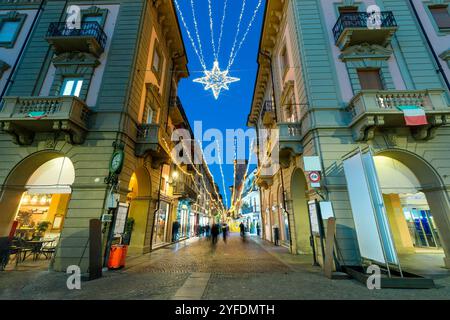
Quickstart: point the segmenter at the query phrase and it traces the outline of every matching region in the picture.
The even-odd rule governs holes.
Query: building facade
[[[244,224],[249,233],[251,234],[260,236],[262,224],[261,223],[260,196],[260,191],[258,186],[256,183],[256,176],[257,168],[247,175],[243,184],[243,189],[241,199],[241,203],[238,211],[239,213],[239,218]]]
[[[8,236],[35,237],[34,229],[43,222],[49,222],[44,236],[53,238],[57,244],[52,264],[54,270],[63,271],[70,265],[79,265],[83,271],[87,271],[89,260],[89,220],[102,218],[108,211],[111,199],[117,199],[129,207],[128,217],[134,220],[129,249],[129,255],[143,254],[154,248],[179,239],[182,228],[188,229],[192,221],[181,216],[181,206],[187,216],[191,214],[190,208],[198,203],[198,193],[208,194],[212,213],[220,206],[216,188],[211,175],[200,176],[191,172],[200,169],[210,172],[202,164],[190,169],[184,164],[174,163],[171,152],[175,144],[171,139],[173,133],[177,129],[190,127],[177,94],[178,81],[188,75],[186,54],[173,2],[136,0],[74,1],[49,0],[39,1],[0,1],[0,54],[2,99],[0,145],[2,156],[0,160],[0,181],[1,187],[0,210],[0,236]],[[175,230],[171,227],[176,219],[182,227]],[[105,246],[107,234],[105,230],[103,236]]]
[[[379,181],[383,202],[396,250],[399,255],[415,253],[420,248],[437,248],[445,254],[445,266],[450,267],[450,220],[448,159],[449,127],[448,43],[449,1],[345,0],[326,0],[278,1],[267,2],[258,57],[259,68],[248,125],[259,129],[278,129],[276,140],[272,142],[267,132],[260,134],[259,149],[272,150],[267,144],[278,144],[279,166],[270,172],[260,170],[257,177],[261,190],[261,206],[266,240],[274,240],[270,232],[273,225],[284,222],[280,217],[284,215],[291,239],[289,243],[292,253],[311,253],[309,212],[307,202],[314,199],[331,201],[337,224],[336,236],[340,262],[345,265],[360,264],[362,259],[356,221],[357,213],[352,211],[355,195],[349,192],[348,178],[342,165],[350,155],[361,150],[371,149]],[[311,156],[320,156],[321,178],[320,187],[313,187],[305,169],[304,159]],[[412,108],[426,117],[426,124],[412,125],[406,121],[405,107]],[[380,7],[379,26],[369,28],[367,10],[374,5]],[[260,154],[260,168],[265,164]]]

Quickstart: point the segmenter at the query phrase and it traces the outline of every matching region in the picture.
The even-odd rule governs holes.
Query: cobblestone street
[[[291,256],[284,247],[276,247],[254,238],[242,242],[238,235],[233,235],[225,244],[221,239],[214,248],[207,239],[192,239],[157,250],[151,254],[129,259],[128,267],[122,270],[105,272],[104,277],[98,280],[82,283],[82,290],[67,290],[66,285],[67,274],[62,273],[32,270],[22,271],[7,271],[0,273],[0,299],[175,299],[179,298],[202,299],[254,299],[258,300],[269,299],[411,299],[450,299],[450,273],[444,269],[434,278],[438,288],[425,290],[398,290],[386,289],[370,291],[364,286],[354,280],[330,280],[324,277],[320,268],[311,266],[311,256]]]

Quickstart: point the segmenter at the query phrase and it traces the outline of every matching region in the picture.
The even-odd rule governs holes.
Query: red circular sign
[[[320,182],[321,179],[320,174],[319,172],[315,171],[309,173],[309,178],[311,182],[316,183]]]

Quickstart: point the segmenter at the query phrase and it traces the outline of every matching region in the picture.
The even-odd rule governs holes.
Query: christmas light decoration
[[[195,7],[194,0],[190,0],[190,4],[194,28],[195,40],[187,25],[183,13],[177,0],[174,0],[175,5],[182,23],[186,31],[187,35],[203,69],[204,77],[195,79],[194,82],[203,84],[206,91],[211,89],[216,100],[218,99],[222,90],[229,90],[228,84],[241,80],[239,78],[233,77],[229,77],[228,75],[242,46],[245,41],[259,11],[263,0],[259,0],[255,8],[245,31],[241,29],[247,0],[243,0],[240,12],[235,35],[226,70],[221,71],[219,67],[219,61],[223,32],[227,9],[227,4],[228,0],[224,0],[223,14],[221,19],[219,37],[218,42],[215,40],[213,14],[211,0],[208,0],[209,25],[211,40],[212,51],[214,59],[213,67],[211,71],[207,70],[205,59],[203,52],[203,47],[201,42],[197,17]]]
[[[216,100],[217,100],[222,90],[229,90],[228,84],[235,82],[240,81],[240,79],[235,77],[228,77],[228,70],[222,71],[220,70],[218,61],[215,61],[213,67],[211,71],[205,70],[204,72],[205,76],[201,78],[194,79],[193,81],[197,83],[205,84],[205,90],[211,89]]]

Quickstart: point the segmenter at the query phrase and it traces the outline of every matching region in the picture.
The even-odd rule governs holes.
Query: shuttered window
[[[358,70],[358,75],[362,91],[363,90],[382,90],[384,89],[380,75],[379,70],[375,69],[370,69],[366,70],[362,69],[363,70]]]

